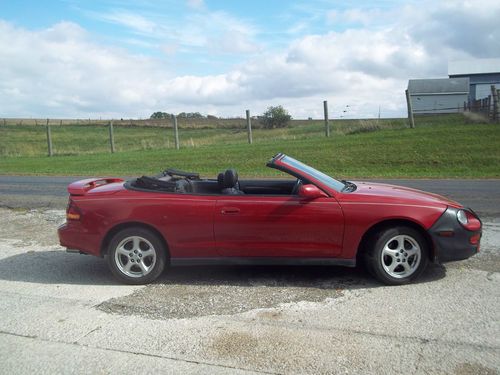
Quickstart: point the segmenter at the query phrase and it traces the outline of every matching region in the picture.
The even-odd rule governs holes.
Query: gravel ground
[[[466,261],[430,267],[418,283],[399,287],[388,287],[378,284],[360,270],[336,267],[191,267],[171,269],[154,284],[147,286],[120,285],[112,278],[103,259],[66,253],[57,244],[55,229],[65,218],[62,210],[16,210],[0,209],[0,319],[0,373],[151,373],[334,373],[345,374],[391,373],[500,374],[500,219],[486,218],[481,253]]]

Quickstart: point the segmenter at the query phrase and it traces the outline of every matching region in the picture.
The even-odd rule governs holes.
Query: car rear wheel
[[[130,284],[145,284],[154,280],[163,272],[166,262],[166,249],[162,242],[155,233],[143,228],[127,228],[114,235],[109,245],[107,255],[107,262],[114,276],[121,281]]]
[[[398,226],[391,228],[387,228],[378,232],[370,238],[365,259],[367,268],[372,275],[382,282],[388,285],[399,285],[411,282],[421,274],[428,264],[428,246],[424,237],[416,230],[412,228],[403,226]]]

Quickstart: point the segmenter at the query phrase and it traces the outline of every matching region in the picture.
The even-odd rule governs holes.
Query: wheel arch
[[[101,243],[100,250],[100,255],[103,256],[107,253],[108,247],[111,240],[115,234],[124,229],[131,228],[142,228],[148,230],[157,235],[166,250],[167,254],[167,259],[169,259],[170,255],[168,243],[166,239],[158,229],[151,225],[141,222],[132,221],[118,224],[108,230]]]
[[[399,218],[401,219],[387,219],[374,224],[364,233],[358,246],[357,253],[357,262],[359,262],[362,255],[366,252],[368,248],[367,244],[370,237],[376,233],[384,229],[389,228],[396,226],[406,226],[412,228],[416,230],[422,235],[426,242],[429,250],[428,256],[430,261],[433,261],[435,256],[435,251],[433,242],[429,234],[425,228],[416,222],[409,219]]]

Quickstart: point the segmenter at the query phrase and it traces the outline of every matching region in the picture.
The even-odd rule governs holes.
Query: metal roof
[[[408,87],[410,94],[443,94],[462,93],[469,94],[469,77],[463,78],[455,78],[433,79],[415,79],[409,80]]]
[[[496,73],[500,73],[500,58],[491,58],[487,59],[477,59],[454,61],[450,61],[448,64],[448,76],[458,75],[481,74]]]

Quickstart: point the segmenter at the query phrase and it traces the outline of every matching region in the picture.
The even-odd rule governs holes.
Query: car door
[[[229,257],[333,257],[340,254],[342,245],[344,220],[341,208],[334,197],[323,197],[312,200],[305,200],[297,196],[284,195],[276,196],[252,195],[238,195],[236,196],[219,196],[216,203],[214,217],[214,230],[217,250],[220,256]]]

